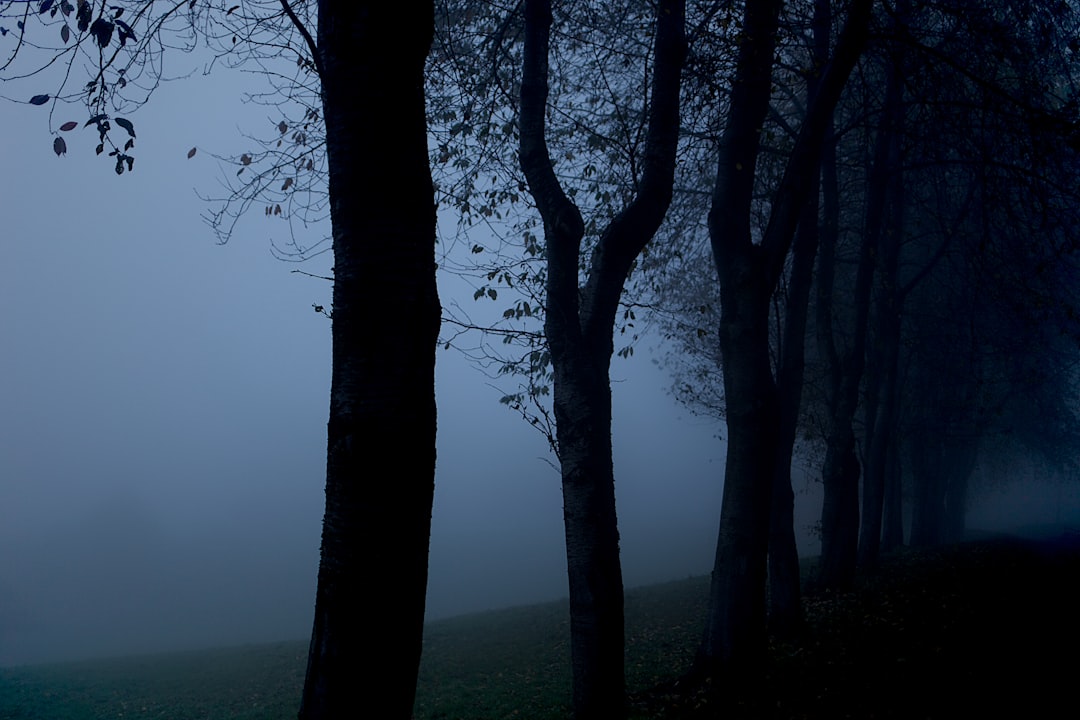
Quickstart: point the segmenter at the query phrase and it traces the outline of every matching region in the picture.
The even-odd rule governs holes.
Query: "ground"
[[[891,718],[1076,717],[1080,659],[1080,536],[1065,536],[1052,541],[1037,542],[1000,539],[929,551],[906,551],[886,560],[876,572],[866,574],[853,593],[823,595],[806,599],[807,625],[804,636],[796,645],[773,644],[762,683],[732,686],[674,684],[641,694],[634,699],[642,716],[692,718]]]

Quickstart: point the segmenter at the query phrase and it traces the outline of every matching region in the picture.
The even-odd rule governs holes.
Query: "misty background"
[[[212,153],[235,154],[246,148],[244,136],[275,124],[272,109],[242,102],[246,76],[225,72],[168,83],[132,119],[137,133],[135,171],[116,177],[110,160],[93,156],[94,130],[66,132],[68,155],[54,156],[47,108],[3,103],[0,257],[0,665],[307,637],[312,619],[322,512],[330,365],[330,322],[311,306],[330,306],[330,283],[291,271],[328,275],[329,253],[298,266],[275,259],[270,245],[287,241],[285,225],[255,212],[244,218],[229,243],[220,247],[200,215],[210,207],[195,194],[218,194],[223,169]],[[566,584],[559,477],[545,439],[497,400],[510,386],[494,384],[455,350],[437,355],[438,451],[427,618],[563,597]],[[668,393],[660,338],[646,336],[634,357],[613,359],[614,453],[624,575],[627,587],[706,573],[713,565],[725,456],[720,426],[679,407]],[[1076,486],[1029,484],[984,492],[968,517],[970,527],[1007,527],[1068,520],[1080,505]],[[815,484],[805,477],[796,482],[801,554],[817,552],[812,528],[821,510]],[[457,277],[440,276],[441,301],[470,308],[473,289]],[[51,127],[82,117],[75,107],[51,119]],[[327,229],[311,226],[304,237],[317,240]]]

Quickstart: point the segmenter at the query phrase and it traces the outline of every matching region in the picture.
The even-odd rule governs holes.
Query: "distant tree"
[[[994,436],[1004,413],[1003,399],[1021,394],[1071,396],[1069,369],[1076,359],[1048,336],[1069,337],[1077,300],[1067,281],[1075,266],[1077,197],[1069,179],[1076,171],[1077,68],[1069,45],[1075,39],[1076,12],[1065,3],[1001,3],[943,5],[903,3],[893,21],[886,70],[906,77],[903,95],[887,114],[900,129],[901,159],[892,175],[890,232],[894,239],[878,255],[879,278],[866,390],[865,464],[860,562],[874,563],[883,531],[883,506],[897,513],[898,488],[886,493],[885,476],[896,473],[899,435],[904,435],[914,487],[912,542],[925,543],[960,538],[967,476],[975,464],[981,437]],[[1065,414],[1047,414],[1044,436],[1062,437],[1050,427],[1070,424]],[[1029,368],[1022,372],[1001,367],[1002,356]],[[1042,371],[1032,373],[1031,357],[1047,358]],[[897,521],[883,533],[895,544]],[[900,386],[900,367],[907,367],[908,384]]]
[[[196,49],[201,38],[236,46],[234,58],[268,63],[277,78],[289,77],[272,59],[283,54],[305,73],[318,74],[319,119],[324,123],[326,172],[334,257],[333,364],[327,462],[326,503],[314,627],[300,714],[305,719],[354,716],[360,707],[375,708],[381,717],[410,718],[421,647],[435,456],[434,354],[440,315],[435,279],[435,206],[427,152],[423,72],[433,33],[433,3],[318,2],[291,6],[287,1],[243,4],[117,0],[116,4],[44,0],[31,3],[0,2],[4,80],[33,84],[29,104],[47,106],[55,113],[68,102],[85,103],[89,119],[62,123],[60,133],[83,123],[98,130],[98,154],[108,151],[118,175],[134,169],[134,124],[123,113],[146,100],[162,78],[162,61],[175,49]],[[55,135],[54,148],[58,155],[68,151],[62,134]],[[299,20],[318,16],[317,30]]]

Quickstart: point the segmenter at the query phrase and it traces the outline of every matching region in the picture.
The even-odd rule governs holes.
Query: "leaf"
[[[106,120],[108,116],[104,114],[100,114],[91,117],[84,125],[84,127],[88,127],[92,124],[98,124],[100,125],[102,121]]]
[[[134,138],[136,137],[133,127],[132,123],[126,119],[122,118],[114,118],[114,122],[120,127],[126,130],[131,137]]]
[[[137,39],[133,31],[129,25],[123,21],[119,20],[115,20],[116,25],[120,28],[121,43],[123,43],[125,38],[136,41]]]
[[[241,165],[248,166],[252,161],[252,157],[248,154],[244,153],[240,158]]]
[[[75,129],[79,124],[75,121],[69,121],[60,126],[60,130],[66,132]]]
[[[47,103],[50,99],[50,95],[46,94],[40,94],[32,97],[29,101],[30,104],[39,106]]]
[[[66,154],[67,150],[66,143],[63,138],[58,136],[54,140],[53,149],[55,153],[58,157],[62,155]]]
[[[490,299],[495,300],[497,299],[497,293],[495,289],[490,288],[487,290],[487,294]]]
[[[288,126],[286,122],[282,120],[277,127],[281,134],[285,134],[288,130]]]
[[[92,9],[88,0],[78,0],[78,8],[76,16],[77,20],[77,27],[80,32],[85,32],[90,24],[92,16]]]
[[[197,149],[196,147],[192,147],[188,152],[187,154],[187,158],[189,159],[195,156]]]
[[[90,33],[95,39],[101,48],[106,48],[111,40],[114,28],[114,23],[99,17],[90,27]]]
[[[98,156],[99,155],[103,152],[104,148],[104,144],[103,143],[96,146],[95,152]]]
[[[62,40],[65,44],[69,42],[70,38],[70,29],[68,25],[64,24],[61,28],[60,33]]]
[[[39,10],[39,14],[44,14],[54,5],[54,0],[43,0],[40,4]]]
[[[240,8],[240,5],[234,5],[228,9],[226,15],[230,15],[238,9]]]
[[[118,155],[116,160],[115,171],[117,175],[122,175],[124,171],[124,159],[122,155]]]
[[[283,191],[287,191],[293,184],[293,178],[290,177],[285,180],[281,189]]]

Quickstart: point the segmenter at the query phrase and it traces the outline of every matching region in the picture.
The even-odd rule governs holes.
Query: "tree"
[[[583,235],[587,231],[579,208],[567,195],[555,172],[545,133],[545,116],[548,111],[548,63],[552,19],[551,1],[526,0],[520,114],[520,163],[531,194],[543,219],[547,263],[545,330],[553,369],[554,409],[563,491],[571,612],[571,643],[574,685],[574,715],[579,718],[622,717],[625,713],[623,602],[611,448],[611,396],[609,366],[614,350],[613,334],[622,288],[635,260],[661,224],[672,194],[679,126],[680,75],[685,51],[684,26],[685,4],[680,0],[666,0],[657,4],[652,90],[648,106],[648,127],[641,159],[642,169],[638,188],[632,199],[601,232],[589,260],[585,286],[579,286]]]
[[[302,718],[344,717],[375,703],[383,717],[411,717],[421,645],[435,457],[434,353],[441,312],[435,284],[435,205],[428,163],[423,72],[434,29],[432,3],[318,2],[318,31],[313,35],[287,2],[241,5],[135,2],[100,3],[43,2],[0,5],[9,55],[2,67],[9,74],[45,85],[51,67],[60,70],[49,92],[36,91],[29,103],[57,108],[62,101],[84,101],[100,137],[99,153],[110,147],[117,174],[133,170],[134,125],[118,111],[145,101],[160,78],[162,57],[172,47],[195,48],[200,37],[230,39],[222,29],[237,21],[231,41],[265,59],[267,49],[286,53],[315,69],[320,82],[321,115],[325,120],[327,173],[334,256],[333,363],[327,461],[326,504],[314,627],[301,709]],[[67,146],[59,135],[53,145],[59,155]],[[117,127],[127,133],[114,141]]]
[[[435,278],[435,204],[428,162],[423,72],[433,33],[433,5],[324,1],[319,4],[317,45],[325,122],[334,255],[333,368],[328,436],[327,493],[315,620],[301,712],[301,718],[342,717],[376,697],[384,717],[411,717],[421,647],[435,462],[434,352],[441,322]]]
[[[905,436],[915,490],[913,537],[921,543],[959,537],[966,474],[974,467],[979,436],[995,432],[1001,399],[1023,388],[1038,395],[1056,383],[1031,382],[1034,377],[1061,378],[1061,372],[1002,372],[998,362],[1003,353],[1020,359],[1040,347],[1044,358],[1064,357],[1041,337],[1048,322],[1056,331],[1071,332],[1063,315],[1051,320],[1027,309],[1019,323],[1013,315],[1037,296],[1042,307],[1070,308],[1074,303],[1066,282],[1047,288],[1050,266],[1067,273],[1072,264],[1067,228],[1073,225],[1068,177],[1075,167],[1074,142],[1075,71],[1068,47],[1077,16],[1065,3],[1003,3],[970,5],[898,4],[882,62],[890,83],[881,115],[901,144],[891,177],[889,233],[895,238],[878,253],[879,278],[867,370],[864,498],[859,558],[865,565],[875,562],[883,532],[883,505],[894,520],[883,534],[896,543],[898,483],[888,493],[885,478],[896,473],[900,434]],[[908,368],[909,380],[901,399],[900,362]],[[945,345],[967,348],[942,357],[939,349]],[[946,515],[934,507],[946,507],[945,488],[953,493]],[[1001,344],[1029,337],[1005,353]],[[906,78],[902,91],[891,79],[897,75]],[[900,426],[901,400],[908,420]],[[1057,390],[1070,395],[1067,382]],[[960,298],[979,297],[975,305]]]
[[[872,2],[852,2],[847,19],[805,117],[777,188],[773,191],[769,222],[760,241],[755,244],[751,230],[751,209],[762,127],[771,98],[775,42],[782,2],[745,4],[742,37],[730,98],[730,109],[719,145],[717,170],[709,218],[709,230],[720,288],[721,314],[719,333],[728,427],[728,445],[720,529],[705,632],[697,660],[698,673],[712,674],[719,670],[742,671],[760,661],[765,651],[765,587],[769,521],[780,415],[778,392],[770,369],[768,316],[770,302],[817,171],[822,140],[845,83],[866,42]]]

